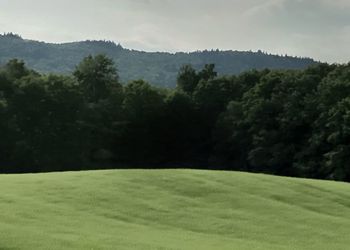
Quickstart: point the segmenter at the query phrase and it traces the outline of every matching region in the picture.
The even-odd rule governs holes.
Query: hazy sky
[[[263,50],[274,53],[313,57],[319,60],[331,62],[350,62],[350,0],[58,0],[0,0],[0,32],[16,32],[25,38],[53,42],[62,42],[91,39],[106,39],[121,43],[124,47],[149,51],[191,51],[201,49]]]

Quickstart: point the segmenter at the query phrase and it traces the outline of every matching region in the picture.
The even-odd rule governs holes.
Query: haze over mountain
[[[23,39],[21,36],[10,33],[8,34],[0,35],[0,64],[4,64],[9,60],[15,58],[21,59],[25,61],[29,67],[44,73],[68,73],[72,72],[77,64],[85,57],[91,54],[93,55],[102,53],[107,55],[113,59],[117,65],[121,79],[124,83],[135,79],[143,79],[155,85],[174,87],[176,82],[176,78],[179,68],[185,64],[191,64],[197,69],[201,68],[206,64],[215,63],[217,71],[219,75],[237,74],[252,69],[262,69],[266,68],[275,69],[302,69],[317,62],[312,59],[267,54],[261,51],[256,52],[248,51],[230,51],[211,50],[199,51],[187,53],[183,52],[172,53],[164,52],[147,52],[123,48],[121,45],[111,41],[86,41],[56,44]]]

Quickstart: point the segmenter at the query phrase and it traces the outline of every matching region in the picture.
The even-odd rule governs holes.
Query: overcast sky
[[[64,42],[91,39],[104,39],[122,43],[123,47],[150,51],[189,51],[206,49],[261,50],[273,53],[312,57],[318,60],[332,62],[350,62],[350,0],[58,0],[0,0],[0,32],[12,32],[20,34],[25,38],[53,42]]]

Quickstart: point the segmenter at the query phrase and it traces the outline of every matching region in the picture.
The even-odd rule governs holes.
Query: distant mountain
[[[48,43],[24,39],[17,35],[11,33],[0,35],[0,65],[5,63],[9,60],[15,58],[21,59],[25,61],[29,67],[41,72],[70,73],[74,68],[86,55],[103,53],[114,59],[117,65],[121,79],[125,82],[135,79],[144,79],[156,85],[173,87],[175,85],[177,73],[180,67],[185,64],[191,64],[198,69],[209,63],[215,63],[219,75],[231,74],[235,74],[252,69],[262,69],[266,68],[275,69],[302,69],[312,64],[317,63],[312,59],[273,55],[267,54],[260,51],[256,52],[246,51],[222,51],[216,50],[185,53],[148,52],[126,49],[116,43],[109,41],[86,41],[58,44]]]

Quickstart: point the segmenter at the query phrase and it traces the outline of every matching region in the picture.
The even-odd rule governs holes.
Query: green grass
[[[335,250],[345,250],[350,248],[350,184],[278,177],[230,172],[175,170],[150,171],[101,171],[23,175],[0,175],[0,249],[185,249],[252,250],[256,249]]]

